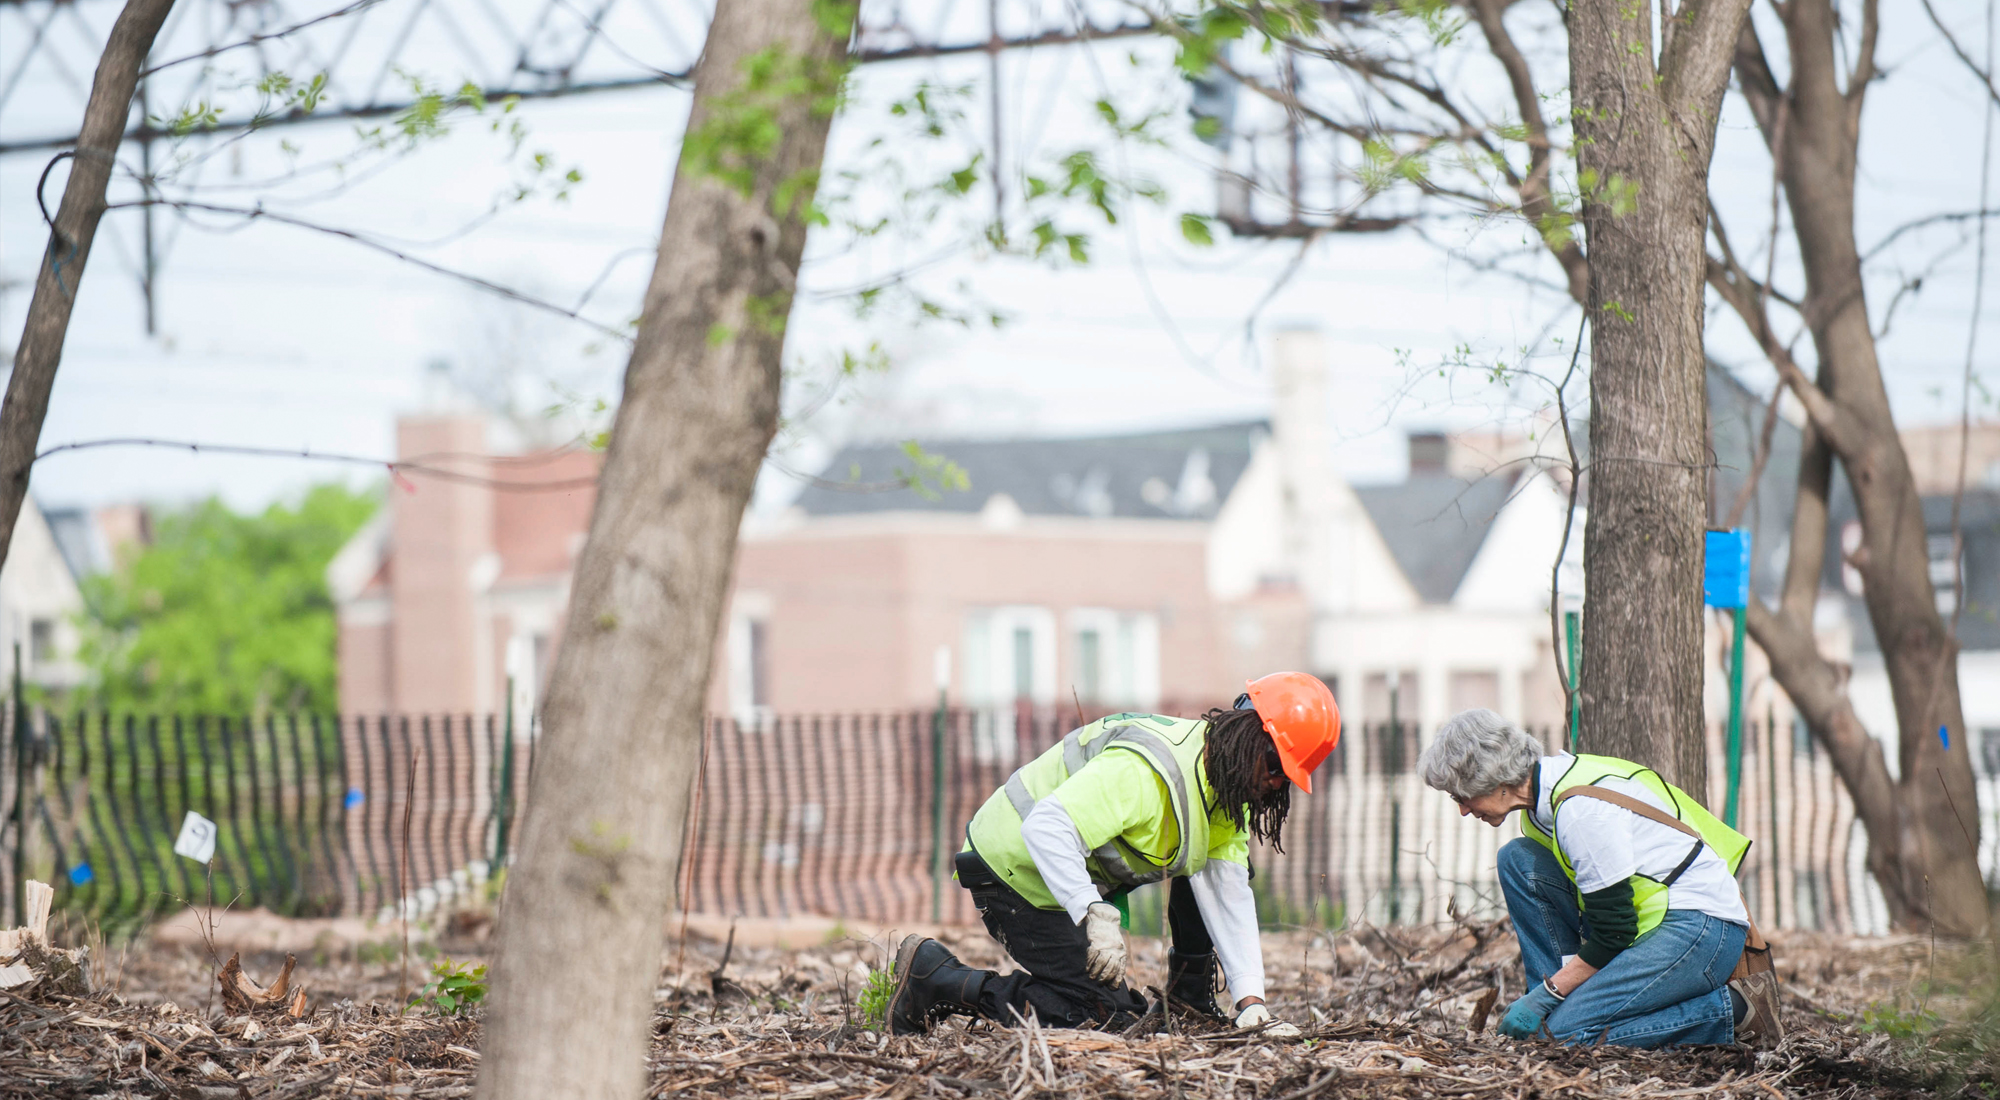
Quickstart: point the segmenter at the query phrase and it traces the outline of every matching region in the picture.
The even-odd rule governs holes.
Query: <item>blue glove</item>
[[[1534,1037],[1542,1028],[1544,1021],[1562,1001],[1545,983],[1539,983],[1509,1007],[1497,1029],[1504,1036],[1519,1039]]]

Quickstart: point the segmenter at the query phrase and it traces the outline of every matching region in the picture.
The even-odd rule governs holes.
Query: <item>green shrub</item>
[[[893,974],[888,970],[871,968],[858,999],[858,1005],[866,1026],[879,1027],[886,1021],[889,1004],[894,991],[895,981]]]
[[[1908,1041],[1928,1036],[1935,1032],[1942,1022],[1938,1015],[1921,1009],[1906,1009],[1895,1003],[1881,1002],[1863,1008],[1859,1027],[1864,1033],[1883,1034],[1897,1041]]]
[[[418,994],[417,1004],[427,1004],[442,1015],[460,1015],[468,1008],[484,1000],[487,992],[486,980],[487,968],[484,964],[469,968],[446,957],[432,964],[430,969],[433,980]]]

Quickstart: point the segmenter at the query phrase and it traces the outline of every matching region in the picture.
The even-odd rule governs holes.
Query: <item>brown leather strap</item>
[[[1552,803],[1552,813],[1564,801],[1572,797],[1583,796],[1610,803],[1681,832],[1699,841],[1704,839],[1697,830],[1680,819],[1642,801],[1621,793],[1593,785],[1586,785],[1569,789],[1556,796]]]
[[[1697,829],[1651,805],[1619,792],[1592,785],[1570,788],[1552,800],[1552,811],[1563,801],[1574,796],[1588,797],[1613,804],[1689,835],[1699,843],[1706,843]],[[1754,919],[1750,917],[1746,937],[1746,950],[1768,954],[1769,946],[1756,926]],[[1749,911],[1746,897],[1739,892],[1747,916]],[[1678,878],[1681,871],[1677,870],[1672,878]],[[1767,961],[1762,968],[1770,968]]]

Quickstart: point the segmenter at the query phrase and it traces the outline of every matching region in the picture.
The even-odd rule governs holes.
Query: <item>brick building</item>
[[[850,446],[783,513],[747,520],[710,686],[711,712],[740,716],[934,706],[941,684],[953,704],[1195,708],[1229,700],[1248,677],[1277,668],[1308,668],[1332,682],[1351,718],[1434,720],[1458,706],[1485,704],[1540,722],[1559,718],[1547,637],[1547,565],[1560,525],[1562,498],[1548,477],[1492,470],[1479,445],[1427,432],[1411,437],[1411,476],[1392,485],[1350,487],[1335,471],[1323,348],[1316,333],[1295,330],[1277,337],[1270,420],[1088,438],[923,441],[968,470],[971,490],[930,494],[892,486],[909,459],[898,444]],[[504,710],[511,675],[517,712],[530,712],[562,629],[570,570],[588,524],[597,456],[579,451],[491,456],[477,417],[439,414],[399,422],[398,455],[453,475],[417,480],[343,550],[328,571],[339,610],[342,709],[350,713],[489,713]]]

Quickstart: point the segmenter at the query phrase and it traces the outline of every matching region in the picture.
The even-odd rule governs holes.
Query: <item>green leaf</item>
[[[1210,225],[1211,219],[1206,216],[1194,213],[1183,213],[1180,218],[1180,226],[1182,234],[1189,242],[1198,246],[1211,246],[1214,242]]]

